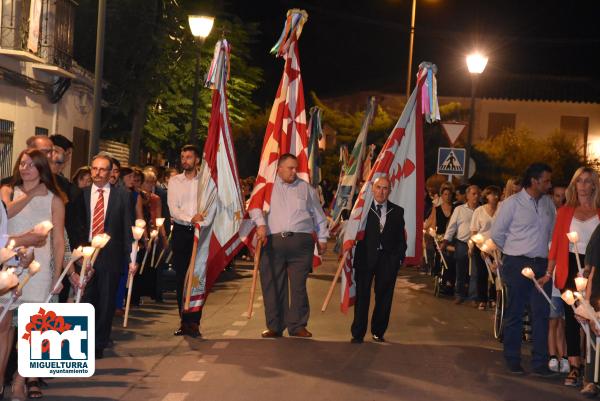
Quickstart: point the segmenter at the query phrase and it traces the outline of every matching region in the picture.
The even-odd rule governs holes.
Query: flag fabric
[[[309,173],[310,182],[313,187],[317,188],[321,181],[321,171],[320,167],[321,163],[319,151],[319,141],[322,136],[322,111],[319,107],[315,106],[310,109],[310,117],[308,126],[309,138],[308,154],[309,160]]]
[[[342,166],[340,174],[340,178],[333,203],[333,208],[331,214],[332,222],[331,229],[337,224],[343,210],[350,210],[352,207],[352,200],[359,184],[359,181],[362,177],[362,170],[367,148],[367,134],[375,113],[375,97],[369,97],[365,114],[360,131],[358,135],[352,151],[347,160]]]
[[[230,47],[226,39],[221,39],[216,43],[214,55],[207,77],[206,86],[213,89],[210,121],[199,174],[198,197],[198,211],[206,214],[204,222],[195,226],[195,252],[190,259],[190,268],[193,269],[190,283],[191,291],[187,313],[201,310],[212,286],[219,275],[243,246],[239,236],[240,227],[244,213],[244,205],[239,183],[239,177],[234,147],[231,135],[227,105],[227,97],[226,86],[229,75]]]
[[[288,11],[284,29],[279,39],[271,51],[278,57],[283,57],[285,61],[284,70],[270,114],[264,138],[258,172],[253,190],[248,205],[248,210],[259,208],[266,214],[269,210],[273,185],[276,175],[278,159],[283,154],[290,153],[297,157],[298,161],[297,176],[309,183],[308,147],[308,138],[303,88],[298,47],[298,40],[308,16],[304,10],[293,9]]]
[[[361,189],[345,228],[343,247],[344,256],[341,291],[341,308],[344,313],[354,304],[356,293],[353,271],[353,259],[356,242],[364,238],[368,212],[373,201],[372,184],[378,177],[387,176],[391,185],[389,200],[403,208],[406,227],[407,250],[405,262],[409,264],[420,262],[422,255],[423,197],[424,189],[423,132],[423,116],[429,122],[440,120],[437,98],[436,66],[430,63],[421,63],[417,77],[417,84],[392,132],[383,147],[373,166],[369,177]]]

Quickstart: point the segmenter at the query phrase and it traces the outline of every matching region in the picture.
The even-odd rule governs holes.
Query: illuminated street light
[[[211,31],[214,23],[214,18],[209,16],[197,15],[189,15],[188,20],[192,35],[196,38],[199,43],[199,46],[196,57],[196,64],[194,80],[193,105],[192,114],[192,120],[190,136],[190,144],[198,144],[197,121],[198,95],[199,89],[200,64],[201,48],[204,41]]]
[[[470,177],[470,160],[472,149],[472,141],[475,118],[475,99],[476,89],[479,77],[485,69],[488,61],[488,57],[478,52],[474,52],[466,57],[466,61],[468,69],[471,75],[471,95],[470,118],[467,141],[465,164],[465,174],[467,181]]]

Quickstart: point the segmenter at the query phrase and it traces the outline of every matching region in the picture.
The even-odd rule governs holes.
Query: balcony
[[[58,75],[69,77],[73,75],[69,71],[72,64],[75,10],[76,3],[71,0],[0,0],[0,55],[6,55],[24,61],[32,62],[34,68]]]

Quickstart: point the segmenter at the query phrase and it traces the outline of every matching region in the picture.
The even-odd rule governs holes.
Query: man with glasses
[[[92,186],[84,189],[74,202],[73,210],[75,226],[75,235],[72,241],[73,246],[87,245],[95,235],[106,233],[110,235],[111,239],[99,254],[94,266],[94,274],[86,286],[82,301],[91,303],[95,307],[96,317],[96,358],[102,358],[104,350],[109,344],[112,322],[115,311],[115,300],[124,260],[129,264],[129,274],[135,274],[136,266],[134,261],[130,261],[131,246],[133,241],[131,230],[132,223],[130,209],[129,193],[125,188],[110,185],[109,180],[112,169],[112,163],[110,157],[103,155],[98,155],[93,158],[91,166]],[[79,277],[73,273],[72,283],[79,283]]]

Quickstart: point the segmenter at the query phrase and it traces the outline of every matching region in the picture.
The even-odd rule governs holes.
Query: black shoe
[[[113,348],[114,346],[114,341],[111,339],[109,339],[107,343],[106,348]]]
[[[372,335],[372,339],[376,342],[382,343],[386,341],[385,340],[383,336],[379,336],[374,334]]]
[[[95,351],[95,358],[98,359],[103,359],[104,357],[104,349],[100,348],[96,348]]]
[[[510,373],[514,375],[524,375],[525,373],[525,371],[520,364],[516,363],[517,364],[509,364],[507,367]]]
[[[545,366],[541,366],[543,367],[539,367],[532,370],[532,375],[539,377],[546,378],[550,378],[558,376],[559,374],[558,372],[554,372],[549,369]]]
[[[185,334],[183,326],[182,326],[173,333],[174,336],[183,336]]]
[[[359,338],[353,337],[350,342],[353,344],[362,344],[364,342],[363,338]]]

